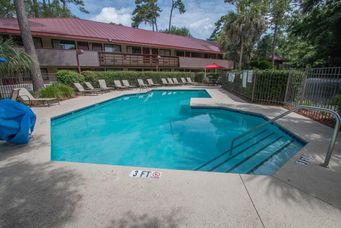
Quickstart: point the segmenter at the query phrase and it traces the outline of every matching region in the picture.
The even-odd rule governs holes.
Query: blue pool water
[[[236,142],[236,146],[231,153],[227,152],[230,148],[231,140],[236,136],[262,123],[267,120],[259,116],[227,110],[219,109],[190,108],[190,98],[205,98],[210,97],[205,90],[191,91],[154,91],[143,94],[123,96],[85,109],[52,119],[51,128],[52,160],[143,167],[224,172],[249,173],[271,175],[302,147],[303,143],[275,125],[270,125]]]

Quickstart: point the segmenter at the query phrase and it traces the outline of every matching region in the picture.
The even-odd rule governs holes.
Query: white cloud
[[[109,23],[112,22],[118,24],[122,24],[128,26],[132,25],[131,24],[131,19],[132,9],[128,8],[125,8],[117,9],[113,7],[104,7],[99,14],[92,18],[90,19],[96,21]]]
[[[229,5],[224,3],[224,0],[211,0],[207,1],[199,0],[184,0],[187,10],[185,14],[180,15],[176,9],[173,13],[172,25],[180,27],[184,26],[190,29],[191,34],[195,37],[204,39],[208,38],[214,29],[214,24],[221,16],[226,14],[228,10],[233,8]],[[108,0],[85,0],[89,10],[90,10],[90,14],[86,16],[80,14],[79,17],[84,18],[84,17],[95,21],[120,23],[127,26],[131,26],[132,11],[135,7],[134,1],[130,0],[114,0],[116,1]],[[158,0],[159,5],[162,10],[158,19],[158,27],[163,30],[169,27],[168,26],[171,0]],[[150,26],[143,23],[141,23],[140,28],[152,30]]]
[[[212,0],[208,1],[196,0],[184,0],[187,9],[186,13],[180,15],[177,11],[173,11],[173,16],[172,25],[180,27],[184,26],[188,28],[194,37],[204,39],[208,38],[211,34],[215,27],[214,23],[223,15],[227,13],[230,8],[228,4],[225,4],[223,0]],[[170,11],[169,2],[165,2],[161,1],[165,5],[161,5],[162,11],[159,20],[158,18],[159,28],[163,29],[168,28],[169,14]]]

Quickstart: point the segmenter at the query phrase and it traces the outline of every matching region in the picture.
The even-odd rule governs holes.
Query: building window
[[[32,79],[30,71],[26,71],[22,73],[21,72],[22,78],[22,80],[25,81],[31,81]]]
[[[92,50],[95,51],[101,52],[102,50],[102,44],[96,43],[92,43]]]
[[[159,51],[159,55],[162,56],[170,56],[171,55],[171,51],[168,49],[160,49]]]
[[[128,53],[133,54],[141,54],[142,52],[142,51],[141,47],[128,46],[127,49]]]
[[[16,46],[21,46],[22,48],[23,44],[22,39],[20,36],[14,36],[11,38]]]
[[[192,52],[191,56],[195,58],[200,58],[201,57],[201,53]]]
[[[88,42],[77,42],[77,45],[78,49],[87,50],[89,50],[89,47]]]
[[[64,50],[76,49],[76,45],[74,41],[60,40],[52,40],[53,44],[53,48],[56,49],[66,49]]]
[[[33,39],[34,45],[36,49],[42,48],[42,42],[41,38],[37,37],[33,37]],[[13,36],[12,39],[14,41],[15,45],[20,46],[22,47],[23,45],[22,38],[19,36]]]
[[[185,57],[191,57],[191,53],[189,52],[185,52]]]
[[[41,71],[43,80],[48,81],[49,79],[48,71],[47,68],[42,68],[40,69]]]
[[[176,51],[176,56],[181,56],[181,57],[185,56],[185,55],[184,51]]]
[[[41,38],[37,37],[33,37],[33,39],[34,45],[36,49],[39,49],[43,48],[42,42]]]
[[[105,52],[109,52],[116,53],[121,52],[121,46],[119,45],[105,44],[104,46],[104,50]]]

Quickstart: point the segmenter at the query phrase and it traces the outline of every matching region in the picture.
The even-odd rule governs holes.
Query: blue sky
[[[176,26],[184,26],[190,29],[191,34],[196,38],[207,39],[214,29],[214,23],[223,15],[233,8],[224,2],[224,0],[183,0],[186,6],[187,12],[181,16],[177,11],[173,15],[172,24]],[[71,8],[73,14],[80,18],[104,22],[111,22],[120,23],[130,27],[131,23],[131,14],[135,7],[135,0],[84,0],[86,7],[90,12],[88,15],[80,12],[74,7]],[[169,17],[171,0],[159,0],[158,3],[162,10],[160,17],[158,21],[159,28],[163,29],[168,28]],[[142,25],[139,27],[146,29],[152,29],[147,25]]]

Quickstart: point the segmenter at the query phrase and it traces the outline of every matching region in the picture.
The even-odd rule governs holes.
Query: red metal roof
[[[30,18],[30,27],[33,35],[61,37],[97,41],[107,41],[111,38],[112,42],[125,43],[132,43],[151,46],[155,46],[170,47],[179,49],[203,51],[213,53],[221,53],[221,51],[216,43],[208,41],[192,38],[156,32],[117,25],[73,18]],[[17,21],[15,18],[0,18],[0,32],[19,33]]]

